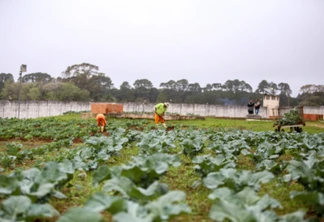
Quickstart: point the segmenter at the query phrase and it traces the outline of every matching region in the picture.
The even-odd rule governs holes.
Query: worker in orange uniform
[[[165,113],[169,105],[169,103],[160,103],[158,104],[154,107],[155,114],[154,116],[156,125],[158,125],[160,121],[164,127],[167,128],[165,123],[164,116]]]
[[[106,119],[104,115],[102,114],[97,114],[96,119],[97,123],[100,128],[100,132],[104,132],[104,131],[106,124]]]

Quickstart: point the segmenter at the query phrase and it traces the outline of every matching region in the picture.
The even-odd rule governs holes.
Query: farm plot
[[[273,131],[258,132],[225,128],[200,128],[196,126],[183,127],[175,126],[170,132],[160,128],[152,130],[152,126],[146,121],[109,121],[107,135],[99,134],[94,120],[59,120],[52,117],[40,120],[0,119],[0,217],[1,221],[225,221],[304,221],[308,220],[319,221],[323,218],[324,200],[324,133],[277,133]]]

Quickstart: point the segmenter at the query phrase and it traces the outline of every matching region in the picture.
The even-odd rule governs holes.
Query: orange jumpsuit
[[[96,119],[98,126],[103,126],[103,128],[106,124],[106,119],[104,115],[102,114],[98,114],[96,117]]]

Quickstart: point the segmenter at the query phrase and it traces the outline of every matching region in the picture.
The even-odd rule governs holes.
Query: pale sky
[[[21,64],[27,64],[27,73],[44,72],[58,78],[68,66],[85,62],[99,66],[100,70],[110,77],[117,89],[123,81],[127,81],[132,85],[136,79],[149,79],[157,89],[161,83],[173,80],[187,79],[191,83],[198,82],[202,88],[208,83],[224,83],[228,80],[237,79],[247,81],[255,91],[262,80],[279,84],[281,82],[288,83],[293,91],[293,96],[297,96],[300,87],[306,84],[324,85],[324,0],[318,0],[139,0],[0,0],[0,72],[12,73],[17,81]]]

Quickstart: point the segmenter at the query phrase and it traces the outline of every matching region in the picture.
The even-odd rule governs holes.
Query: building
[[[264,106],[267,110],[267,114],[268,118],[273,119],[274,119],[278,116],[278,112],[280,99],[279,95],[264,94],[263,99],[263,108]]]

